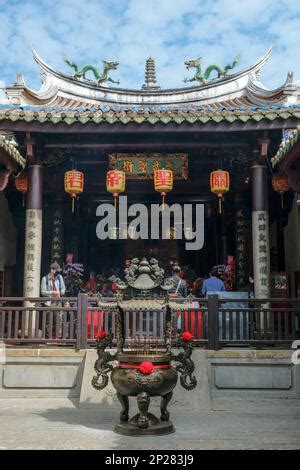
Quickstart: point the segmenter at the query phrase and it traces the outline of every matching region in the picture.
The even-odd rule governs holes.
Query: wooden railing
[[[217,304],[218,304],[216,316],[219,324],[219,331],[218,346],[232,345],[236,344],[243,345],[272,346],[287,345],[291,344],[293,340],[299,338],[300,303],[300,299],[252,299],[248,300],[242,299],[233,301],[239,303],[239,307],[226,307],[226,302],[218,299]]]
[[[189,330],[192,334],[195,345],[203,346],[213,350],[228,346],[251,347],[289,347],[293,341],[300,338],[300,299],[220,299],[216,294],[204,299],[195,299],[188,309],[181,308],[173,315],[173,337],[175,342],[178,330]],[[84,349],[95,344],[97,332],[101,330],[110,331],[115,335],[117,308],[113,306],[105,311],[98,306],[96,300],[80,293],[77,298],[63,298],[56,302],[51,303],[44,298],[18,298],[0,297],[0,340],[9,345],[24,345],[71,346],[77,349]],[[165,313],[161,310],[139,310],[131,312],[125,310],[125,326],[127,345],[142,338],[151,343],[163,343],[164,339]],[[105,299],[110,303],[116,299]]]
[[[64,298],[60,299],[59,303],[55,302],[50,306],[46,304],[45,298],[26,298],[2,297],[0,300],[0,339],[7,344],[49,344],[62,344],[80,347],[78,335],[78,298]]]

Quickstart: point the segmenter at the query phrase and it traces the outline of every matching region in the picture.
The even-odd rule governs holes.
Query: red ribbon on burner
[[[139,369],[140,367],[140,365],[126,364],[121,363],[120,362],[119,367],[135,369]],[[159,365],[153,365],[153,368],[156,369],[164,369],[172,367],[169,365],[171,364],[163,364]]]

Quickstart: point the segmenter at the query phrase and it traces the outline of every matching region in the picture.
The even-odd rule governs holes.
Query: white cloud
[[[116,59],[120,61],[119,69],[111,76],[120,79],[122,87],[139,88],[144,80],[144,67],[146,58],[150,55],[156,59],[158,83],[165,88],[183,86],[183,78],[189,75],[183,64],[187,58],[203,56],[203,67],[213,63],[224,65],[232,60],[237,53],[241,52],[240,67],[244,68],[254,63],[267,50],[271,43],[275,43],[273,57],[263,73],[265,84],[270,88],[279,86],[284,80],[288,70],[294,70],[296,78],[300,77],[300,66],[298,58],[300,2],[291,0],[215,0],[42,0],[38,3],[34,0],[0,0],[0,64],[0,77],[8,83],[13,82],[17,71],[23,70],[27,85],[39,88],[39,72],[30,52],[30,43],[46,61],[56,69],[70,71],[61,58],[62,51],[81,65],[88,63],[101,65],[101,59]]]
[[[3,89],[5,86],[5,82],[2,80],[0,80],[0,100],[1,104],[7,104],[8,102],[8,100],[3,90]]]

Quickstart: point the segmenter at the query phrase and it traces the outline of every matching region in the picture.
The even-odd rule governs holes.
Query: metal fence
[[[300,299],[222,299],[214,294],[205,299],[195,299],[187,309],[183,307],[173,311],[173,338],[175,343],[178,331],[189,330],[192,334],[195,345],[203,346],[213,350],[228,346],[251,347],[289,347],[293,341],[300,338]],[[115,337],[118,311],[112,299],[106,299],[108,303],[112,301],[112,307],[104,310],[97,305],[97,300],[80,293],[77,298],[63,298],[58,301],[48,301],[43,298],[18,298],[0,297],[0,339],[9,345],[20,345],[71,346],[77,349],[85,349],[95,344],[97,334],[100,330],[111,331]],[[130,346],[133,342],[142,340],[155,344],[161,344],[164,340],[165,312],[161,310],[148,310],[124,311],[124,323],[126,335],[126,344]]]

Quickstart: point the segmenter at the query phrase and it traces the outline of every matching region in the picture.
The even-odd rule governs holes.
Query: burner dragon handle
[[[193,346],[189,339],[187,342],[184,338],[185,332],[178,337],[177,346],[182,347],[185,351],[178,353],[180,354],[172,356],[172,360],[180,364],[175,365],[175,369],[181,374],[180,378],[180,382],[183,388],[187,390],[193,390],[197,384],[197,380],[194,374],[195,366],[193,361],[191,357],[193,349]]]
[[[92,379],[92,386],[97,390],[101,390],[105,388],[108,384],[108,373],[112,371],[113,367],[110,363],[116,359],[115,355],[110,354],[108,351],[105,351],[106,348],[111,348],[112,346],[113,335],[110,332],[107,336],[103,331],[102,337],[97,338],[97,352],[98,358],[95,363],[94,367],[96,374]]]

